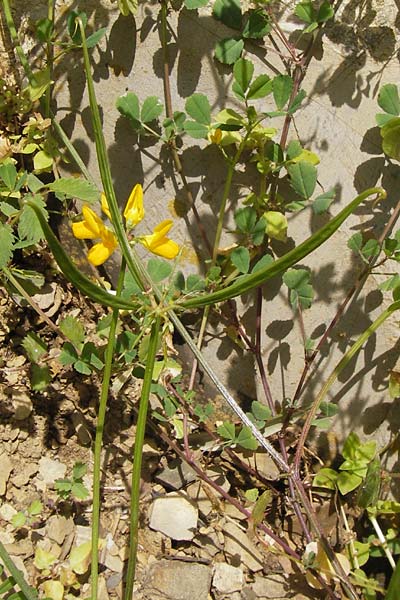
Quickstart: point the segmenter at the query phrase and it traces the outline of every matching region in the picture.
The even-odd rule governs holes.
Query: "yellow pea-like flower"
[[[72,224],[73,235],[78,239],[100,239],[100,241],[92,246],[89,251],[87,257],[90,263],[96,266],[103,264],[109,258],[116,248],[118,244],[115,236],[111,230],[106,227],[98,215],[88,206],[84,205],[82,209],[83,220]]]
[[[143,190],[141,184],[136,184],[133,188],[127,202],[123,213],[126,221],[127,229],[131,229],[143,220],[145,214],[143,202]]]
[[[137,240],[139,242],[150,251],[155,254],[171,260],[176,257],[179,252],[179,245],[174,241],[168,238],[167,234],[171,228],[173,223],[171,220],[164,220],[154,228],[153,233],[149,235],[139,237]]]

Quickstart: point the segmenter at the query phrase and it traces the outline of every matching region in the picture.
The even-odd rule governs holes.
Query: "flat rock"
[[[10,522],[12,518],[17,512],[15,508],[10,504],[6,503],[5,503],[0,506],[0,518],[8,522]]]
[[[244,582],[244,575],[242,569],[230,565],[226,563],[217,563],[214,568],[214,573],[212,582],[213,586],[218,592],[226,594],[242,590]]]
[[[275,599],[287,597],[288,587],[287,578],[281,574],[270,574],[264,577],[256,576],[254,582],[251,587],[257,598],[268,599]]]
[[[46,485],[52,485],[57,479],[61,479],[65,477],[66,472],[67,468],[65,464],[47,457],[42,457],[39,461],[39,472],[43,479]]]
[[[190,501],[184,493],[172,492],[154,500],[151,509],[150,520],[149,524],[152,529],[163,533],[172,539],[177,540],[192,540],[194,536],[197,525],[198,515],[198,510],[192,501]]]
[[[255,572],[263,569],[264,561],[263,556],[254,544],[249,538],[245,532],[233,523],[229,522],[223,526],[223,530],[225,538],[225,554],[229,557],[231,564],[238,566],[243,564],[249,569]]]
[[[74,527],[74,523],[72,518],[67,518],[63,516],[52,515],[48,520],[46,529],[48,537],[53,541],[60,545],[64,542],[65,537],[73,531]]]
[[[6,491],[6,485],[12,470],[13,466],[9,457],[6,453],[1,453],[0,456],[0,496],[4,495]]]
[[[12,482],[15,486],[19,488],[27,484],[32,476],[36,474],[38,470],[38,466],[37,463],[27,463],[23,465],[22,469],[18,470],[16,474],[12,477]]]
[[[153,564],[143,585],[144,599],[149,600],[208,600],[212,574],[211,567],[196,563],[190,563],[175,561],[161,560]]]
[[[113,555],[111,553],[107,552],[106,557],[104,563],[107,568],[114,572],[118,573],[122,573],[123,569],[123,562],[119,556]]]
[[[30,416],[33,407],[32,402],[30,396],[26,392],[18,390],[14,390],[12,394],[12,403],[14,411],[14,418],[19,421],[20,420],[24,420]]]
[[[177,459],[170,462],[167,467],[163,469],[160,473],[155,476],[155,481],[174,490],[178,490],[196,479],[196,473],[189,465],[180,459]]]

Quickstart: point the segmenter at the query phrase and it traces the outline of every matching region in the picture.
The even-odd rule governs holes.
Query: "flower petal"
[[[102,264],[110,257],[113,252],[115,248],[105,244],[103,242],[99,242],[92,247],[89,251],[87,257],[90,263],[95,266],[98,266]]]
[[[168,259],[175,258],[179,251],[179,245],[175,242],[167,237],[167,234],[171,228],[173,223],[171,220],[165,220],[157,225],[154,229],[152,234],[138,238],[138,241],[144,245],[149,250],[153,253]]]
[[[180,249],[178,244],[174,241],[170,239],[165,237],[159,243],[155,245],[150,249],[152,253],[163,257],[167,259],[172,259],[176,257]]]
[[[103,191],[101,194],[101,206],[102,210],[106,215],[111,222],[112,220],[111,215],[106,195],[105,195]]]
[[[127,228],[130,229],[134,227],[144,218],[143,191],[141,184],[136,184],[132,190],[125,207],[124,212],[124,216],[127,224]]]
[[[79,221],[81,222],[72,223],[72,229],[74,237],[78,239],[94,239],[98,238],[98,235],[88,228],[86,221]]]
[[[82,213],[87,227],[92,233],[94,237],[101,237],[101,231],[104,225],[100,217],[88,206],[84,205],[82,208]]]

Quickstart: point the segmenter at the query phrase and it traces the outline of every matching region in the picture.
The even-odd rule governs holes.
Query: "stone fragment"
[[[38,470],[38,465],[35,463],[27,463],[12,477],[12,482],[15,486],[19,488],[27,484],[32,476],[36,474]]]
[[[122,576],[123,576],[122,572],[118,572],[120,573],[114,573],[110,575],[107,580],[107,590],[112,590],[116,588],[120,583],[122,580]]]
[[[14,418],[19,421],[24,420],[30,416],[33,407],[31,399],[27,393],[23,391],[19,390],[14,390],[11,395],[14,412]]]
[[[71,417],[72,422],[78,439],[79,443],[84,446],[90,446],[92,441],[92,436],[89,429],[87,422],[84,416],[79,412],[74,412]]]
[[[52,515],[47,522],[47,534],[49,538],[55,542],[60,545],[64,542],[65,537],[73,531],[74,527],[73,519],[62,516]]]
[[[12,518],[17,512],[15,508],[10,504],[6,503],[5,503],[1,505],[0,510],[0,518],[8,522],[10,522]]]
[[[142,591],[146,600],[208,600],[212,573],[211,568],[205,565],[175,561],[160,560],[154,563],[150,569],[147,577],[144,582]]]
[[[84,543],[91,540],[92,531],[90,526],[85,526],[77,525],[75,528],[75,533],[74,546],[79,546]]]
[[[231,564],[239,566],[240,564],[244,564],[249,569],[254,572],[262,570],[264,562],[262,555],[255,545],[249,538],[246,533],[233,523],[229,522],[223,526],[223,530],[225,538],[225,553],[229,558]]]
[[[242,590],[244,582],[244,575],[242,569],[230,565],[226,563],[217,563],[214,568],[214,572],[212,584],[217,591],[221,593],[226,594]]]
[[[155,476],[155,481],[174,490],[178,490],[196,479],[196,473],[189,465],[180,459],[177,459],[170,462],[167,467],[163,469],[160,473]]]
[[[163,533],[172,539],[177,540],[192,540],[194,536],[197,525],[198,515],[198,509],[187,497],[184,493],[172,492],[154,500],[151,509],[150,520],[149,524],[152,529]]]
[[[98,579],[98,598],[102,600],[109,600],[109,598],[106,579],[105,580],[104,576],[100,575]]]
[[[286,598],[289,590],[286,577],[281,574],[270,574],[264,577],[255,576],[255,580],[251,587],[257,598],[270,599]]]
[[[11,461],[9,457],[5,452],[0,455],[0,496],[4,495],[6,491],[6,485],[10,475],[13,468]]]
[[[110,569],[110,570],[118,573],[122,573],[123,569],[123,562],[119,556],[113,556],[111,553],[107,552],[106,557],[104,563],[106,567]]]
[[[47,457],[42,457],[39,461],[39,472],[43,479],[46,485],[52,485],[57,479],[61,479],[65,477],[66,472],[67,468],[65,464]]]

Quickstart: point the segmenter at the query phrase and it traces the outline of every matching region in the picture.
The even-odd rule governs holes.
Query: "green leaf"
[[[294,13],[299,19],[305,22],[310,24],[316,21],[316,16],[317,18],[316,12],[312,4],[311,0],[307,0],[309,1],[304,1],[297,4],[295,8]]]
[[[30,100],[33,102],[35,102],[40,99],[51,84],[50,70],[49,68],[45,68],[41,70],[34,73],[30,83],[27,88]]]
[[[35,516],[39,515],[42,511],[43,509],[43,505],[41,501],[37,499],[32,502],[28,508],[28,512],[30,516]]]
[[[385,154],[391,158],[400,161],[400,118],[393,118],[385,125],[381,129],[381,135],[383,139],[382,144],[382,148]]]
[[[372,460],[368,467],[366,477],[363,483],[360,487],[357,497],[357,504],[362,508],[366,508],[377,503],[379,497],[381,478],[381,467],[379,458],[377,457]]]
[[[321,402],[320,406],[320,410],[322,414],[328,417],[332,417],[339,413],[339,407],[335,404],[331,402]]]
[[[382,291],[390,291],[400,286],[400,275],[397,273],[391,277],[378,286]]]
[[[322,23],[326,22],[332,18],[334,17],[334,11],[333,7],[330,3],[329,1],[325,0],[321,5],[318,11],[317,17],[317,21],[318,23]]]
[[[400,580],[400,560],[398,560],[394,571],[391,577],[388,589],[386,590],[385,600],[399,600]]]
[[[235,442],[242,447],[249,450],[256,450],[258,447],[258,441],[254,437],[249,427],[247,426],[243,426],[239,433],[236,437]]]
[[[52,376],[50,370],[48,366],[40,366],[36,364],[32,364],[30,371],[30,381],[32,390],[37,391],[43,391],[49,385],[52,380]]]
[[[203,290],[205,289],[205,280],[201,276],[194,274],[190,274],[187,278],[185,290],[188,293]]]
[[[293,101],[290,105],[288,109],[288,114],[292,115],[293,114],[300,108],[303,101],[306,97],[307,95],[305,91],[301,89],[296,96]]]
[[[104,27],[98,30],[89,36],[88,36],[86,40],[86,44],[87,48],[91,48],[95,47],[104,36],[106,33],[107,29],[108,28]]]
[[[234,442],[236,436],[234,424],[227,421],[226,420],[223,424],[217,427],[217,433],[223,438],[232,442]]]
[[[74,482],[71,488],[71,494],[76,498],[80,500],[84,500],[89,496],[89,492],[88,490],[83,483],[79,482]]]
[[[90,564],[91,550],[91,540],[89,540],[72,549],[70,553],[69,560],[71,569],[77,574],[83,575],[88,569]]]
[[[10,225],[6,224],[0,223],[0,269],[7,266],[12,258],[13,246],[15,238]]]
[[[75,348],[74,347],[70,342],[65,342],[63,345],[59,358],[59,362],[63,365],[66,366],[76,363],[74,362],[78,359],[78,355]]]
[[[44,186],[43,182],[37,177],[32,173],[28,173],[26,180],[26,186],[27,184],[29,190],[34,194]]]
[[[262,74],[257,77],[250,86],[250,87],[246,96],[247,100],[254,100],[266,97],[268,95],[272,92],[273,88],[273,81],[268,75]]]
[[[61,178],[45,186],[50,190],[62,196],[79,199],[89,203],[98,201],[100,197],[100,193],[94,184],[82,178]]]
[[[119,112],[130,119],[134,129],[141,129],[140,111],[140,107],[139,102],[137,95],[131,92],[127,92],[122,96],[117,99],[116,106]]]
[[[390,121],[393,119],[393,115],[379,113],[375,115],[375,119],[377,124],[379,127],[383,127],[385,125]]]
[[[293,87],[293,82],[292,78],[288,75],[277,75],[273,80],[273,94],[276,106],[278,110],[282,110],[287,103],[290,97]]]
[[[322,194],[315,198],[312,204],[312,208],[313,212],[317,215],[325,213],[328,210],[334,199],[336,194],[336,190],[334,188]]]
[[[26,515],[21,511],[18,512],[12,516],[11,520],[11,524],[12,524],[14,528],[19,528],[24,526],[26,522]]]
[[[198,123],[205,125],[209,125],[211,122],[211,109],[209,101],[207,97],[203,94],[199,93],[195,93],[186,100],[185,107],[187,113]]]
[[[208,0],[184,0],[184,4],[185,6],[188,10],[192,10],[200,8],[205,6],[208,4]]]
[[[144,123],[148,123],[156,119],[162,114],[163,110],[163,106],[160,100],[155,96],[150,96],[144,100],[141,111],[141,121]]]
[[[89,375],[93,372],[92,371],[91,367],[85,362],[79,359],[74,362],[74,369],[79,373],[85,375]]]
[[[85,330],[83,324],[75,317],[71,315],[68,315],[60,322],[59,327],[62,332],[72,343],[78,347],[80,347],[83,343],[85,339]]]
[[[288,145],[286,152],[286,156],[287,160],[292,160],[300,156],[303,150],[302,146],[298,140],[291,140]]]
[[[251,519],[254,526],[261,524],[264,519],[265,514],[267,507],[272,504],[272,494],[271,490],[266,490],[260,495],[256,501],[251,513]]]
[[[241,27],[242,18],[241,5],[240,0],[216,0],[213,9],[213,13],[214,17],[223,22],[225,25],[234,29],[240,29]]]
[[[2,180],[9,191],[13,191],[14,190],[17,178],[17,171],[15,165],[11,162],[5,162],[0,165],[0,179]]]
[[[269,254],[265,254],[254,266],[252,269],[251,273],[255,273],[271,265],[274,261],[273,257]]]
[[[266,224],[265,230],[267,235],[271,238],[283,242],[285,242],[287,238],[287,232],[288,224],[285,215],[278,211],[268,211],[264,213],[264,217]]]
[[[35,566],[38,570],[45,570],[49,569],[51,565],[55,563],[57,559],[54,555],[46,551],[42,547],[37,546],[35,552],[34,560],[33,562]]]
[[[29,203],[24,204],[18,223],[18,233],[21,240],[26,239],[34,244],[44,238],[44,236],[41,224],[37,216],[37,214],[32,205],[34,204],[41,214],[44,220],[48,221],[48,214],[45,208],[45,204],[41,196],[38,195],[29,197]]]
[[[53,163],[53,157],[43,150],[41,150],[35,154],[33,160],[34,166],[34,170],[39,173],[49,171],[51,170]]]
[[[232,64],[236,62],[241,55],[244,47],[244,41],[241,39],[230,38],[226,38],[216,43],[215,49],[215,58],[219,61],[224,64]]]
[[[99,370],[103,368],[104,364],[101,360],[99,356],[99,350],[93,342],[88,342],[83,345],[81,356],[81,360],[88,365],[90,365]],[[75,368],[77,368],[76,365],[75,363]]]
[[[44,18],[37,21],[35,25],[36,31],[36,36],[38,40],[45,43],[50,41],[53,31],[53,21],[47,18]]]
[[[140,288],[136,282],[133,276],[129,270],[126,270],[124,281],[124,286],[121,295],[122,298],[128,300],[133,296],[137,296],[142,293]]]
[[[242,34],[244,38],[261,39],[271,31],[272,27],[270,20],[268,16],[263,9],[259,8],[251,11],[243,29]]]
[[[310,278],[310,273],[304,269],[289,269],[283,276],[283,281],[290,291],[290,300],[291,304],[294,309],[300,304],[301,307],[305,309],[310,307],[313,299],[313,289],[309,282]]]
[[[57,479],[54,484],[55,489],[59,492],[65,492],[70,493],[72,486],[72,481],[69,479]]]
[[[363,242],[363,240],[361,232],[357,232],[348,240],[347,244],[348,248],[352,250],[356,253],[359,253],[361,250]]]
[[[393,399],[399,398],[400,396],[400,373],[396,371],[391,371],[389,377],[389,386],[388,390],[389,392],[389,396]]]
[[[78,16],[81,20],[85,30],[87,23],[87,16],[85,12],[81,11],[71,11],[67,17],[67,26],[68,32],[71,38],[74,43],[80,45],[82,41],[80,30],[77,20]]]
[[[363,257],[367,260],[372,258],[378,256],[380,252],[380,246],[379,242],[375,239],[369,239],[363,246],[361,250],[361,253]]]
[[[252,413],[257,420],[261,421],[265,421],[271,417],[271,411],[269,407],[264,404],[263,404],[258,401],[253,401],[251,405],[251,409]]]
[[[259,496],[259,490],[256,488],[251,488],[245,491],[245,493],[246,500],[247,500],[250,502],[256,502],[256,501]]]
[[[172,272],[173,267],[168,263],[164,260],[160,259],[152,258],[147,262],[147,267],[148,273],[153,281],[156,283],[158,283],[169,277]]]
[[[338,473],[332,469],[328,468],[323,468],[315,475],[313,482],[313,487],[320,487],[335,490],[336,486],[336,482],[338,477]]]
[[[239,271],[241,273],[247,273],[249,269],[250,263],[250,255],[248,249],[244,247],[236,247],[232,252],[230,257],[233,264]]]
[[[118,6],[120,11],[123,16],[128,16],[129,14],[136,15],[138,6],[138,0],[118,0]]]
[[[337,486],[341,494],[345,495],[356,489],[362,482],[363,478],[358,475],[357,474],[345,471],[340,473],[337,478]]]
[[[379,93],[378,98],[378,104],[384,111],[390,115],[396,116],[400,116],[400,102],[399,91],[397,86],[389,83],[390,84],[383,85]]]
[[[245,94],[250,84],[254,71],[254,65],[251,61],[246,59],[241,58],[236,61],[233,70],[233,74],[236,82],[240,88],[244,95]]]
[[[208,127],[199,123],[195,121],[190,121],[186,120],[184,124],[184,129],[189,135],[195,139],[202,139],[207,138],[209,131]]]
[[[235,222],[238,229],[241,233],[248,234],[253,231],[257,221],[257,214],[256,210],[252,207],[244,207],[236,211],[234,215]]]
[[[287,170],[289,174],[291,184],[295,191],[301,196],[306,199],[310,198],[314,192],[317,180],[317,170],[314,165],[306,161],[301,161],[287,166]]]

